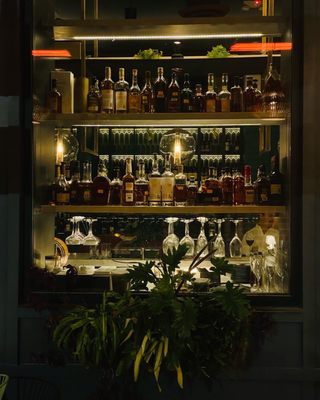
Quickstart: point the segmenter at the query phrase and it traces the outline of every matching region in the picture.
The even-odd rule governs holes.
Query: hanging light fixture
[[[163,135],[160,142],[160,150],[162,154],[166,155],[170,155],[173,159],[174,164],[177,165],[181,164],[182,162],[191,158],[195,151],[196,143],[194,137],[186,130],[179,128],[174,129],[170,130]]]

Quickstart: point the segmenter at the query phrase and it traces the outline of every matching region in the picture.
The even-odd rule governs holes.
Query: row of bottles
[[[187,176],[184,172],[183,165],[177,165],[175,175],[171,170],[170,158],[166,156],[164,173],[160,174],[157,156],[155,153],[153,160],[151,173],[146,176],[144,160],[139,161],[138,179],[134,177],[132,169],[132,162],[130,158],[126,159],[126,171],[121,181],[118,168],[115,178],[110,182],[104,160],[100,160],[98,168],[98,175],[92,180],[91,162],[84,162],[82,179],[80,179],[80,163],[78,162],[71,179],[67,181],[64,163],[56,166],[56,176],[52,188],[52,202],[57,205],[68,204],[123,205],[130,206],[134,205],[167,206],[173,205],[180,206],[201,204],[206,205],[238,205],[242,204],[275,205],[283,204],[284,198],[284,177],[279,171],[278,158],[273,156],[271,176],[267,178],[263,164],[259,167],[256,181],[251,184],[251,167],[247,165],[244,169],[244,177],[237,169],[233,171],[227,167],[222,169],[219,178],[217,166],[209,166],[209,176],[201,175],[201,185],[198,184],[194,175]]]

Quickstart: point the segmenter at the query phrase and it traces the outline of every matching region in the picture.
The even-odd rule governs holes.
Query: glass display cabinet
[[[131,19],[136,9],[124,10],[128,19],[122,19],[102,1],[82,1],[68,6],[58,0],[52,8],[40,1],[33,1],[33,119],[32,128],[33,166],[32,243],[33,265],[54,274],[61,286],[70,273],[78,276],[74,291],[94,292],[113,288],[115,280],[136,262],[155,258],[184,242],[189,247],[182,268],[204,247],[216,257],[226,257],[234,267],[231,276],[222,276],[219,285],[230,279],[243,286],[252,300],[262,304],[285,305],[299,302],[300,235],[297,222],[301,216],[299,200],[300,178],[299,114],[300,100],[299,34],[293,1],[221,2],[206,9],[188,6],[155,19],[141,18]],[[205,271],[211,263],[209,258],[196,273],[196,279],[205,280]]]

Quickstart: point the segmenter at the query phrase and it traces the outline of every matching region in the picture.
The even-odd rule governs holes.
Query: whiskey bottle
[[[91,204],[92,198],[92,166],[91,162],[84,162],[83,165],[83,174],[82,179],[79,183],[79,204]]]
[[[115,168],[115,178],[111,181],[110,185],[110,189],[109,204],[112,205],[120,205],[121,203],[121,199],[122,185],[123,187],[122,182],[119,177],[120,173],[120,172],[119,168]]]
[[[230,106],[230,110],[233,112],[242,112],[243,110],[243,93],[239,83],[239,77],[235,77],[234,80],[234,85],[230,90],[231,95]]]
[[[57,83],[56,79],[52,79],[51,84],[51,89],[48,94],[47,97],[47,111],[50,113],[62,113],[62,96],[60,92],[58,91],[57,87]]]
[[[139,165],[138,163],[139,169],[138,178],[135,183],[135,204],[138,206],[147,206],[148,204],[149,187],[149,183],[147,179],[146,180],[145,169],[145,165],[143,160],[139,160]]]
[[[205,97],[202,91],[202,85],[200,84],[196,84],[195,88],[194,105],[194,111],[197,112],[204,112],[205,110]]]
[[[251,178],[251,166],[249,165],[245,165],[244,170],[244,185],[245,195],[245,204],[249,205],[254,203],[254,189]]]
[[[136,69],[132,69],[132,84],[129,90],[128,97],[128,107],[129,113],[140,113],[141,111],[141,92],[140,88],[138,84],[138,70]]]
[[[55,204],[56,202],[56,194],[58,183],[60,176],[60,164],[58,163],[56,164],[55,165],[55,174],[54,179],[50,187],[49,202],[51,204]]]
[[[218,103],[218,110],[216,111],[225,112],[230,112],[230,108],[231,94],[228,89],[228,74],[223,72],[222,77],[222,89],[219,93],[217,97]]]
[[[229,168],[225,168],[224,173],[221,180],[222,188],[222,200],[223,204],[228,205],[232,205],[233,203],[233,179]]]
[[[246,197],[245,186],[245,180],[242,174],[237,170],[236,170],[234,174],[233,181],[233,203],[234,205],[238,205],[245,204]]]
[[[118,113],[126,113],[128,109],[128,94],[129,86],[128,82],[125,81],[125,69],[123,68],[119,68],[119,80],[114,84],[115,100],[115,112]]]
[[[157,69],[158,74],[157,78],[154,84],[154,88],[155,112],[165,112],[166,110],[166,98],[167,84],[165,79],[163,75],[163,67],[158,67],[158,71]]]
[[[145,84],[143,88],[141,93],[142,103],[142,110],[140,110],[144,113],[150,113],[154,112],[154,93],[151,81],[151,72],[146,70],[145,75]]]
[[[195,176],[190,176],[189,180],[189,184],[187,186],[187,205],[190,206],[194,206],[197,204],[197,200],[198,186],[195,180]]]
[[[165,170],[162,175],[161,178],[161,195],[162,205],[165,206],[172,206],[173,204],[173,195],[175,180],[174,175],[171,171],[170,158],[171,157],[167,155],[165,161]]]
[[[285,178],[283,174],[279,172],[279,160],[278,155],[274,155],[271,159],[271,173],[269,178],[270,184],[270,204],[275,205],[282,205],[284,202],[284,190]]]
[[[179,164],[178,167],[178,172],[176,176],[175,176],[174,197],[174,202],[176,206],[185,206],[187,202],[187,194],[188,190],[187,185],[187,180],[186,176],[183,172],[183,165]]]
[[[176,112],[174,113],[180,112],[181,108],[181,102],[180,89],[179,85],[177,81],[176,73],[174,71],[172,74],[172,79],[169,85],[167,92],[167,111],[170,112]]]
[[[101,112],[102,100],[101,94],[99,86],[99,82],[95,77],[91,79],[93,80],[92,81],[89,92],[87,96],[87,112],[92,113],[99,113]]]
[[[74,205],[79,203],[79,197],[78,199],[79,192],[80,172],[80,161],[76,161],[72,164],[74,165],[73,172],[70,185],[70,204]]]
[[[276,113],[279,112],[283,112],[285,107],[285,97],[281,81],[280,76],[276,70],[273,66],[272,57],[271,51],[268,56],[268,66],[263,93],[262,94],[262,110],[266,112]]]
[[[127,206],[131,206],[135,204],[135,190],[134,186],[135,180],[133,175],[132,174],[132,161],[129,157],[126,160],[126,172],[122,180],[123,183],[122,188],[122,205]]]
[[[222,193],[220,183],[217,176],[217,168],[212,166],[210,167],[209,168],[209,175],[207,179],[205,181],[205,189],[206,187],[205,194],[204,203],[207,203],[213,205],[220,205],[222,201]]]
[[[107,169],[105,164],[105,160],[99,159],[98,170],[98,175],[93,179],[92,188],[92,204],[99,205],[107,205],[109,200],[110,182],[110,181],[107,175]]]
[[[59,174],[58,181],[57,179],[57,183],[55,186],[55,204],[58,205],[66,205],[70,203],[70,188],[68,183],[65,177],[65,164],[61,162],[60,169],[60,175],[58,170],[56,174]]]
[[[265,205],[269,204],[270,198],[270,182],[268,178],[266,176],[265,169],[264,165],[260,165],[258,169],[257,178],[257,179],[254,183],[255,204],[260,205]]]
[[[253,86],[253,82],[252,77],[249,77],[247,81],[247,86],[243,93],[244,109],[245,112],[251,112],[255,111],[254,106],[255,108],[255,97],[256,97],[255,93],[255,89]]]
[[[216,112],[216,99],[217,95],[215,91],[214,90],[214,75],[213,73],[209,73],[208,76],[208,89],[205,96],[205,111],[208,112],[212,112],[210,113]]]
[[[102,112],[110,114],[114,112],[114,83],[112,79],[111,78],[111,68],[109,67],[105,67],[105,78],[101,83],[102,105]]]
[[[184,81],[183,88],[181,92],[181,111],[184,112],[192,112],[193,110],[193,93],[190,87],[190,77],[188,73],[184,73]]]
[[[154,156],[152,162],[152,171],[149,175],[149,205],[152,206],[160,206],[161,204],[161,175],[159,171],[158,166],[157,154],[154,154]]]

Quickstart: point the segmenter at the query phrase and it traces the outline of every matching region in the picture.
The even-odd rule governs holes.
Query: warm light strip
[[[198,34],[190,35],[152,35],[130,36],[73,36],[73,40],[113,40],[111,41],[120,40],[161,40],[165,39],[172,40],[197,39],[234,38],[259,38],[264,35],[261,33],[239,33],[237,34],[228,33],[224,34],[202,34],[196,35]]]
[[[278,51],[291,51],[292,49],[292,43],[290,42],[276,42],[274,43],[237,43],[231,46],[230,51],[233,52],[257,52]]]
[[[53,50],[55,49],[50,50],[46,49],[47,50],[32,50],[32,56],[37,57],[71,57],[71,53],[67,50]]]

